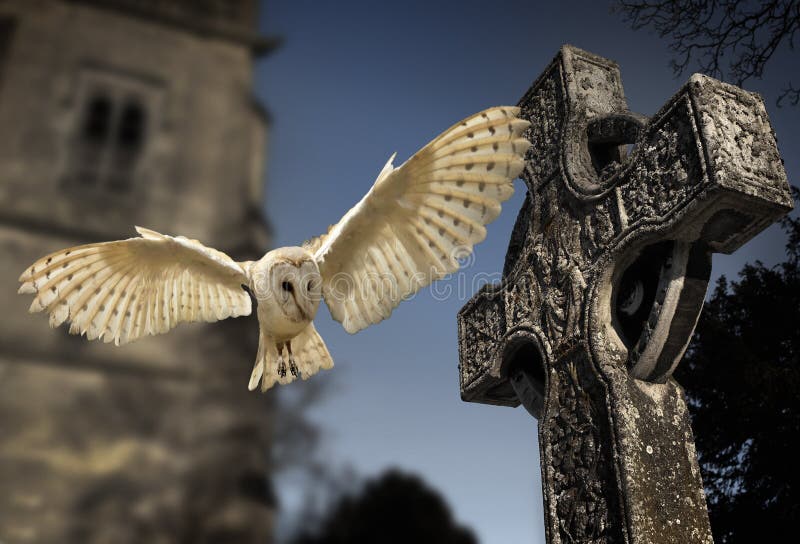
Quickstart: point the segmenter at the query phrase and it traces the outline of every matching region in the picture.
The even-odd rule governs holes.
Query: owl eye
[[[291,283],[287,281],[283,281],[281,285],[282,289],[290,293],[293,291],[293,287]]]
[[[309,280],[307,283],[307,289],[308,291],[312,290],[315,284],[314,280]]]

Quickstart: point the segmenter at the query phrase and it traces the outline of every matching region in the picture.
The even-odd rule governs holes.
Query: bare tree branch
[[[794,49],[794,41],[800,31],[800,0],[773,0],[758,2],[735,0],[618,0],[612,9],[621,13],[634,29],[652,28],[659,36],[670,40],[670,47],[676,54],[670,65],[676,75],[681,75],[694,60],[702,72],[723,79],[728,78],[738,85],[752,79],[760,79],[772,56],[783,46]],[[783,102],[796,106],[800,100],[800,90],[789,84],[778,99],[778,106]]]
[[[800,88],[796,88],[790,83],[788,87],[785,88],[779,96],[776,102],[779,107],[785,102],[792,106],[797,106],[800,102]]]

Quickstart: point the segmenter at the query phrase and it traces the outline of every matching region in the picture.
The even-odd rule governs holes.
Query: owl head
[[[300,247],[283,247],[269,252],[251,267],[251,289],[259,303],[268,301],[279,306],[283,314],[292,321],[309,321],[314,318],[322,298],[322,281],[319,268],[311,253]]]

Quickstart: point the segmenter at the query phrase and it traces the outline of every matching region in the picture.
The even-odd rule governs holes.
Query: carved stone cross
[[[693,332],[706,293],[713,252],[731,253],[793,207],[787,180],[762,100],[756,95],[701,75],[695,75],[650,119],[628,112],[617,65],[613,62],[566,45],[519,102],[524,116],[533,123],[527,135],[533,144],[523,176],[529,190],[512,235],[501,284],[486,286],[459,312],[460,383],[463,400],[509,406],[523,405],[538,419],[547,542],[552,543],[711,543],[712,539],[686,404],[681,388],[671,377]]]

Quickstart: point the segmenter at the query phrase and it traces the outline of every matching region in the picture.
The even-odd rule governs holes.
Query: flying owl
[[[20,277],[20,293],[35,294],[30,312],[48,311],[51,328],[70,322],[69,332],[122,345],[146,335],[164,334],[181,322],[211,322],[252,313],[251,292],[257,303],[259,347],[248,388],[265,391],[277,383],[285,384],[333,367],[332,357],[312,322],[323,298],[333,316],[350,334],[388,318],[395,307],[413,293],[459,268],[459,261],[487,236],[485,226],[499,215],[502,203],[513,194],[513,180],[521,173],[530,143],[522,136],[530,122],[518,118],[518,107],[495,107],[473,115],[448,129],[395,169],[392,155],[365,196],[327,233],[300,246],[274,249],[257,261],[235,262],[228,255],[181,236],[174,237],[137,227],[140,237],[79,246],[55,252],[35,262]]]

